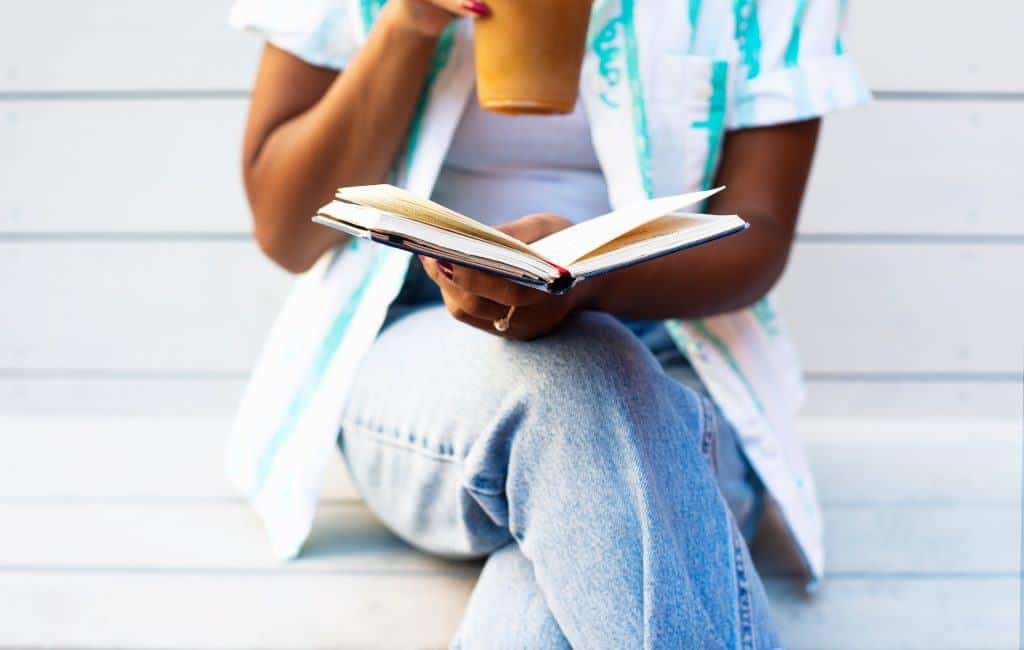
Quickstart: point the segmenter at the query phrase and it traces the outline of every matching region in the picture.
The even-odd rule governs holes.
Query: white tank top
[[[563,215],[576,223],[610,211],[606,184],[592,144],[587,119],[579,102],[572,114],[555,116],[513,116],[491,113],[480,109],[474,94],[468,101],[446,157],[431,199],[489,225],[500,225],[531,213],[548,212]]]

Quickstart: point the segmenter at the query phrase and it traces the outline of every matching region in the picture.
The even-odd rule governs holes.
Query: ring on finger
[[[505,316],[499,319],[494,320],[492,323],[494,329],[499,332],[505,332],[509,329],[511,320],[515,312],[517,306],[513,305],[509,307],[509,309]]]

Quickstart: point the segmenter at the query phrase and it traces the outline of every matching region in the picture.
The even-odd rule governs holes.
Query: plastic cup
[[[477,91],[480,106],[485,110],[509,114],[558,114],[571,113],[576,103],[592,0],[486,0],[492,15],[474,21],[474,31]]]

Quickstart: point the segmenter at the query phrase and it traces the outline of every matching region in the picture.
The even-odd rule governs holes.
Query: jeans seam
[[[713,473],[717,475],[718,471],[718,466],[717,451],[716,447],[718,418],[714,410],[714,405],[706,398],[702,396],[699,398],[701,422],[701,429],[700,450],[711,468]]]
[[[418,438],[421,442],[417,444],[417,438],[411,435],[405,440],[401,438],[399,433],[392,434],[381,431],[355,421],[349,421],[341,425],[343,435],[351,430],[365,437],[373,439],[379,443],[413,452],[435,460],[456,464],[462,464],[462,459],[452,453],[436,451],[425,446],[427,442],[425,438]]]
[[[739,623],[739,647],[743,650],[754,650],[754,635],[752,617],[752,605],[749,585],[747,577],[747,571],[743,556],[741,544],[732,532],[735,568],[737,584],[737,600]]]

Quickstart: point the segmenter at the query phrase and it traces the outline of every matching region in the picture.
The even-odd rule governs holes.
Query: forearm
[[[325,250],[340,241],[341,234],[312,224],[309,218],[319,206],[329,200],[338,186],[384,182],[406,135],[426,77],[436,39],[404,27],[388,8],[394,4],[389,2],[362,48],[342,74],[337,75],[318,101],[304,111],[284,121],[259,140],[259,147],[246,152],[245,177],[258,240],[276,260],[292,270],[303,270]]]
[[[774,219],[744,215],[752,225],[747,231],[710,243],[586,281],[579,286],[582,290],[591,280],[595,284],[588,289],[590,296],[585,306],[628,318],[655,319],[675,318],[688,319],[706,317],[739,309],[755,302],[769,291],[784,269],[789,250],[790,234],[782,231]]]
[[[712,197],[707,207],[708,212],[716,214],[738,214],[750,223],[750,228],[739,234],[583,282],[580,286],[580,305],[627,317],[655,319],[707,317],[745,307],[765,295],[779,278],[785,266],[795,233],[798,214],[815,149],[820,120],[808,121],[730,132],[725,140],[716,185],[727,185],[727,190]]]

